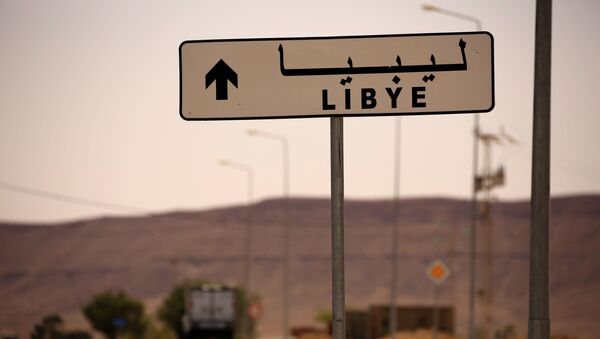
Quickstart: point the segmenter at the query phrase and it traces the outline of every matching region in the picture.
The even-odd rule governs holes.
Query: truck
[[[185,313],[183,319],[183,326],[188,339],[234,339],[236,323],[235,290],[221,285],[207,285],[196,287],[191,287],[186,290],[185,297]]]

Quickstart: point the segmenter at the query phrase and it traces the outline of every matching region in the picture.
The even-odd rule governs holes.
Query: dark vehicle
[[[219,285],[205,285],[200,287],[189,288],[186,292],[186,308],[183,320],[183,325],[189,339],[233,339],[236,320],[235,313],[235,290]]]

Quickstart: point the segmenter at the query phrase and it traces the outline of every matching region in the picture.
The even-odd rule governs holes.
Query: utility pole
[[[478,135],[478,139],[483,145],[483,158],[484,162],[481,176],[477,175],[475,181],[475,186],[476,192],[483,191],[483,197],[478,215],[484,228],[485,246],[485,255],[483,263],[483,288],[480,289],[479,294],[481,296],[484,313],[484,318],[487,329],[491,331],[493,322],[493,271],[494,264],[493,261],[493,229],[492,208],[492,190],[497,187],[504,185],[505,179],[504,168],[501,166],[493,172],[492,167],[492,146],[495,144],[501,144],[500,136],[490,133],[480,133]]]
[[[550,289],[549,284],[549,264],[550,188],[550,124],[551,102],[551,58],[552,0],[537,0],[536,5],[534,86],[533,129],[531,214],[530,247],[529,317],[528,329],[529,339],[548,339],[550,335],[549,302]]]

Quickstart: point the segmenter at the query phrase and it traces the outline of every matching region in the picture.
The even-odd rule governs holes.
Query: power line
[[[15,192],[32,196],[39,197],[51,200],[69,203],[83,206],[103,209],[124,212],[133,212],[137,213],[144,212],[141,208],[125,205],[106,202],[57,193],[44,190],[27,187],[8,183],[0,181],[0,190]]]

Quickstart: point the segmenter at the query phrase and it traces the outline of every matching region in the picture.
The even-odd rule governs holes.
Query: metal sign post
[[[434,285],[434,297],[432,329],[432,339],[436,339],[439,325],[439,290],[441,285],[447,280],[451,273],[451,271],[447,265],[440,259],[434,259],[426,269],[425,273]]]
[[[331,117],[330,122],[331,154],[331,219],[332,263],[332,321],[333,339],[345,339],[345,293],[344,270],[344,182],[343,159],[343,117]]]
[[[432,339],[437,339],[437,334],[439,327],[439,307],[440,309],[439,302],[439,289],[440,289],[439,285],[435,285],[434,288],[434,294],[433,319],[433,323],[432,328],[433,326],[432,335]]]

